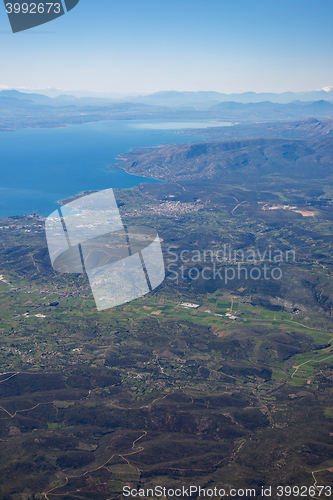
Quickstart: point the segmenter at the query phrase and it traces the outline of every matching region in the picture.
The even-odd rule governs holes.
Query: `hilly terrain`
[[[155,148],[142,148],[134,149],[129,153],[122,156],[122,163],[116,164],[131,174],[150,176],[162,180],[174,181],[195,180],[214,180],[217,184],[224,183],[241,183],[245,182],[249,185],[253,185],[280,181],[285,182],[289,179],[311,180],[323,182],[332,178],[333,158],[333,137],[323,137],[306,141],[299,140],[269,139],[262,138],[232,141],[197,142],[192,144],[174,145],[168,145]]]
[[[252,489],[259,497],[262,486],[273,488],[271,498],[278,500],[278,486],[298,485],[309,498],[317,492],[315,486],[331,487],[333,458],[332,449],[333,417],[331,409],[333,336],[332,200],[323,186],[319,189],[310,182],[293,181],[271,190],[199,179],[151,184],[116,192],[124,224],[156,227],[162,240],[167,276],[162,285],[144,297],[107,311],[96,312],[86,276],[56,274],[49,263],[42,218],[28,217],[1,220],[0,275],[1,313],[0,438],[1,463],[0,490],[3,500],[81,499],[102,500],[119,497],[125,484],[135,489],[165,485],[171,488],[200,484],[204,489],[215,483],[229,492],[232,487]],[[249,249],[255,250],[256,262],[242,262],[242,274],[226,281],[225,277]],[[274,262],[268,251],[294,252],[295,259]],[[210,256],[218,251],[223,254],[224,246],[239,253],[224,261]],[[269,279],[245,276],[254,269],[263,271],[265,265]],[[181,306],[183,302],[197,304],[196,310]],[[271,279],[275,268],[281,271],[280,279]],[[312,211],[310,218],[301,214]],[[282,209],[289,204],[293,209]]]
[[[237,139],[244,139],[260,137],[271,138],[294,139],[308,139],[333,136],[333,120],[318,120],[314,118],[306,118],[299,121],[277,122],[256,122],[248,124],[240,123],[236,123],[231,127],[211,127],[204,129],[190,130],[178,132],[179,134],[207,136],[207,140],[218,141]]]

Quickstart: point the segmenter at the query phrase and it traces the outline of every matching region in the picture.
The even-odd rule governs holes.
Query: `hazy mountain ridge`
[[[182,131],[178,132],[179,134],[194,135],[204,135],[210,140],[218,141],[219,140],[226,140],[252,138],[260,137],[273,138],[296,139],[311,139],[317,137],[333,136],[333,120],[324,120],[320,121],[313,118],[308,118],[300,121],[290,122],[268,122],[244,124],[236,124],[231,127],[212,127],[205,129],[201,129]]]
[[[286,104],[296,100],[303,101],[333,100],[333,88],[328,87],[331,90],[319,90],[304,92],[263,93],[249,92],[228,94],[210,91],[187,92],[171,91],[163,91],[154,93],[147,96],[137,96],[131,99],[138,102],[159,104],[170,105],[190,105],[207,103],[230,102],[230,101],[242,103],[257,103],[265,101],[270,101],[276,103]]]
[[[290,91],[278,93],[266,92],[257,92],[249,91],[241,93],[230,93],[230,94],[213,91],[186,91],[168,90],[160,91],[145,95],[128,94],[124,95],[115,93],[108,92],[80,91],[56,89],[47,89],[40,91],[43,95],[57,99],[64,98],[83,101],[84,99],[98,101],[128,101],[145,103],[155,105],[177,106],[210,105],[230,101],[246,103],[252,103],[266,101],[271,101],[277,103],[288,103],[296,100],[303,101],[333,100],[333,87],[328,86],[323,89],[308,91],[294,92]],[[31,95],[36,95],[36,91],[28,89],[21,91]],[[9,88],[6,92],[13,92]]]
[[[69,96],[59,96],[59,98],[51,98],[37,94],[27,94],[8,90],[0,92],[0,130],[14,130],[18,128],[33,127],[59,127],[74,124],[104,120],[126,119],[149,120],[157,119],[162,120],[209,120],[234,121],[277,121],[298,120],[311,117],[322,119],[333,118],[333,104],[327,101],[305,102],[294,102],[287,104],[279,104],[268,101],[248,104],[233,102],[220,103],[204,109],[195,109],[195,107],[172,107],[126,101],[90,100],[73,99]]]

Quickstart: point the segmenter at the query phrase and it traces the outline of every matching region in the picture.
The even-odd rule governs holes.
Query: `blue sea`
[[[0,132],[0,218],[17,215],[28,215],[36,212],[40,215],[46,216],[59,207],[58,201],[85,191],[112,188],[129,188],[144,182],[158,182],[153,179],[131,175],[118,168],[106,168],[118,162],[116,158],[136,147],[157,146],[161,144],[193,142],[204,138],[199,136],[189,136],[175,133],[177,130],[227,125],[232,124],[215,122],[181,122],[118,120],[72,125],[64,128],[44,129],[21,129],[14,132]]]

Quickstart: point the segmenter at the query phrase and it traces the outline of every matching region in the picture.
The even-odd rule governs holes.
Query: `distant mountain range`
[[[326,87],[325,89],[301,92],[263,93],[249,92],[228,94],[211,91],[199,91],[195,92],[177,91],[163,91],[157,92],[147,95],[126,95],[111,93],[75,91],[71,91],[69,96],[67,93],[65,95],[61,89],[51,89],[40,92],[45,96],[54,97],[62,101],[88,101],[96,103],[99,102],[113,102],[117,101],[122,102],[126,101],[159,106],[178,107],[188,106],[199,108],[212,106],[221,102],[225,102],[256,103],[266,101],[270,101],[274,103],[286,104],[295,101],[318,101],[320,100],[333,101],[333,87]],[[39,95],[30,90],[24,90],[24,94],[35,95]],[[4,92],[13,92],[12,90],[6,91]]]
[[[195,93],[163,93],[153,94],[145,98],[147,102],[138,102],[145,99],[136,97],[126,101],[84,97],[80,98],[63,94],[53,98],[41,94],[20,92],[15,90],[2,90],[0,94],[0,130],[11,130],[24,127],[56,127],[79,123],[104,120],[124,119],[151,120],[155,119],[164,120],[213,120],[235,122],[289,121],[313,118],[322,120],[333,118],[333,103],[328,100],[304,101],[299,100],[287,103],[278,103],[270,101],[254,102],[245,103],[233,101],[218,102],[211,105],[212,100],[203,105],[204,99],[209,98],[218,93],[201,92]],[[189,98],[188,94],[202,99],[201,105],[182,106],[184,95]],[[164,102],[169,99],[169,105],[156,104],[159,100]],[[333,98],[331,91],[324,94]],[[179,97],[178,101],[174,99],[175,94]]]
[[[262,93],[251,92],[227,94],[215,92],[202,91],[196,92],[163,91],[144,96],[139,96],[126,99],[134,102],[138,102],[148,104],[176,107],[182,106],[209,107],[222,102],[249,103],[258,103],[266,101],[270,101],[274,103],[286,104],[295,101],[316,101],[320,100],[333,101],[333,88],[328,87],[327,91],[323,90],[306,92]]]

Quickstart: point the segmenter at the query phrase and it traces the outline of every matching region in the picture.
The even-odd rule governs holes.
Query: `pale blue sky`
[[[40,27],[12,35],[3,3],[0,7],[0,86],[17,87],[50,87],[115,92],[152,92],[162,90],[213,90],[221,92],[266,91],[274,92],[311,90],[333,85],[333,0],[153,0],[80,0],[79,4],[68,14]]]

